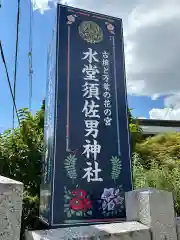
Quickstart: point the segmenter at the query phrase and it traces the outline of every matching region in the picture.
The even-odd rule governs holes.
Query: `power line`
[[[0,40],[0,52],[3,63],[5,68],[6,76],[8,83],[11,95],[13,102],[13,104],[16,114],[19,126],[21,126],[21,124],[17,108],[15,100],[13,93],[13,90],[12,89],[10,80],[8,71],[6,62],[3,49],[2,43]],[[24,138],[26,142],[27,140],[26,135]]]
[[[14,99],[16,102],[16,88],[17,76],[17,72],[18,56],[19,40],[19,30],[20,14],[20,0],[18,0],[18,6],[17,15],[16,30],[16,40],[15,55],[14,71],[14,77],[13,92]],[[13,128],[14,130],[15,120],[15,109],[13,104]]]
[[[32,60],[32,31],[33,17],[33,13],[31,0],[30,1],[29,16],[29,50],[28,54],[29,60],[29,111],[31,111],[32,95],[32,79],[33,75]]]
[[[16,105],[15,100],[12,89],[11,85],[8,71],[6,61],[4,55],[3,49],[1,41],[0,42],[0,47],[1,57],[5,68],[6,74],[7,79],[11,95],[13,101],[13,105],[15,110],[19,125],[20,125],[20,120],[18,114],[17,106]]]

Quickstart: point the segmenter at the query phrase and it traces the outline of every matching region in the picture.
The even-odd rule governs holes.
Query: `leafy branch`
[[[70,153],[69,157],[68,155],[64,162],[64,168],[66,169],[67,175],[69,178],[75,180],[77,178],[76,165],[77,157],[76,159],[75,155],[71,155]]]
[[[118,179],[122,169],[122,165],[121,161],[119,157],[115,156],[116,157],[113,157],[110,159],[112,166],[111,176],[114,181],[116,181]]]

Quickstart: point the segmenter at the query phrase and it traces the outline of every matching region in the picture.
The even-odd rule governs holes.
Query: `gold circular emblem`
[[[90,43],[98,43],[102,41],[103,39],[103,32],[101,28],[100,29],[99,25],[94,22],[90,21],[85,21],[81,23],[79,27],[79,33],[82,38],[86,41]]]

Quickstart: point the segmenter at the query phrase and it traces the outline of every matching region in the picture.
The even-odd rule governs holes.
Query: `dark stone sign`
[[[46,152],[44,162],[41,193],[40,217],[52,227],[68,224],[75,224],[116,221],[125,218],[124,192],[132,190],[131,162],[130,145],[127,112],[127,103],[124,60],[122,20],[115,18],[66,6],[58,5],[57,10],[57,22],[56,31],[49,56],[45,127],[45,138]]]

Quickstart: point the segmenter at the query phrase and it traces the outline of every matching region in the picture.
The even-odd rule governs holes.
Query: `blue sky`
[[[38,12],[34,12],[33,35],[33,68],[34,72],[33,77],[33,90],[32,107],[33,113],[40,108],[42,101],[45,96],[46,71],[47,53],[48,44],[49,44],[52,33],[52,29],[55,15],[55,8],[54,10],[46,12],[46,14],[42,15]],[[17,96],[16,103],[18,108],[28,107],[28,96],[29,82],[28,71],[28,63],[29,29],[29,5],[28,1],[21,1],[21,13],[19,47],[18,65],[17,78]],[[1,11],[1,19],[4,20],[0,22],[1,36],[5,55],[11,80],[13,80],[14,64],[15,41],[16,29],[15,31],[16,23],[16,16],[17,8],[16,1],[12,1],[8,0],[3,2],[3,7]],[[7,81],[5,74],[4,68],[1,61],[0,68],[0,82],[1,87],[0,102],[4,104],[2,104],[0,110],[0,124],[1,128],[5,129],[12,126],[12,101]]]
[[[142,18],[144,17],[146,10],[149,14],[149,9],[156,12],[161,6],[148,6],[144,5],[144,9],[139,8],[140,14],[137,7],[140,1],[131,1],[134,3],[129,6],[126,0],[122,1],[122,17],[124,18],[125,32],[126,53],[128,92],[129,108],[135,108],[133,112],[135,116],[148,118],[150,113],[150,117],[155,118],[164,118],[165,108],[173,106],[175,113],[168,117],[174,119],[179,118],[179,107],[177,103],[179,99],[179,76],[172,75],[172,79],[167,80],[163,77],[162,70],[160,73],[161,65],[157,70],[157,65],[164,60],[165,56],[159,53],[157,57],[155,52],[151,57],[151,52],[159,48],[157,39],[153,38],[153,43],[157,41],[153,48],[151,36],[149,38],[150,43],[146,41],[145,47],[141,44],[140,48],[143,52],[136,55],[139,49],[137,44],[141,41],[148,38],[147,34],[142,26],[138,24],[138,19],[136,18],[137,27],[135,24],[134,29],[128,24],[136,14]],[[33,87],[32,110],[34,112],[40,108],[42,101],[45,96],[46,72],[47,50],[50,42],[55,16],[56,10],[53,4],[53,0],[48,2],[48,0],[33,0],[36,5],[40,9],[33,12],[33,18]],[[20,31],[20,43],[18,60],[17,83],[17,97],[16,102],[18,108],[28,107],[28,83],[29,79],[28,74],[28,55],[29,33],[29,12],[30,0],[21,0]],[[3,44],[5,57],[6,59],[11,81],[12,82],[13,78],[14,64],[16,25],[17,1],[7,0],[2,1],[0,29],[1,29],[0,36]],[[1,60],[0,65],[0,85],[1,87],[0,98],[1,105],[0,110],[0,131],[12,126],[12,101],[3,65]],[[70,4],[96,11],[95,5],[91,4],[94,1],[86,1],[90,4],[85,5],[84,1],[78,0],[71,0]],[[112,7],[112,15],[118,15],[115,9],[117,0],[114,0]],[[40,10],[43,10],[43,4],[49,4],[50,9],[41,14]],[[106,1],[104,1],[102,12],[107,14]],[[150,61],[154,62],[161,56],[155,68]],[[152,34],[156,33],[151,23],[149,30],[152,30]],[[162,34],[168,33],[168,29],[162,30]],[[176,58],[173,67],[180,60]],[[150,18],[144,19],[149,24]],[[152,68],[145,71],[148,65]],[[178,7],[173,5],[172,11]],[[139,55],[142,59],[137,59]],[[174,4],[178,1],[173,0]],[[168,4],[167,8],[171,10]],[[159,20],[162,17],[160,13]],[[148,53],[147,49],[152,51]],[[163,45],[162,40],[160,45]],[[136,13],[134,10],[136,6]],[[172,83],[170,86],[169,81]],[[164,47],[166,47],[165,42]]]

